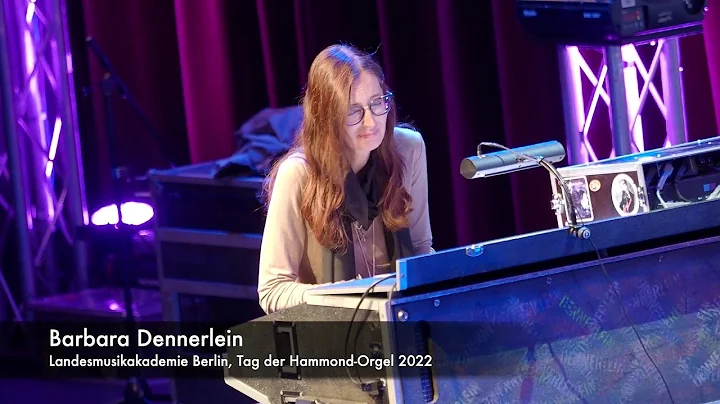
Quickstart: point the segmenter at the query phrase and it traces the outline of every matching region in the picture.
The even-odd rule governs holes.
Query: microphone
[[[515,172],[539,166],[538,160],[543,160],[552,163],[557,163],[562,161],[566,155],[565,147],[560,143],[556,141],[550,141],[542,143],[511,149],[502,148],[503,150],[487,154],[481,154],[481,147],[486,146],[497,147],[501,145],[489,142],[480,143],[477,148],[477,155],[465,158],[461,161],[460,172],[463,177],[467,179],[472,179],[483,178]]]

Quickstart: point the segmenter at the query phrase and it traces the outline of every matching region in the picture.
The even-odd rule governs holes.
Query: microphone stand
[[[128,100],[160,147],[164,155],[165,150],[152,126],[117,75],[107,59],[92,38],[85,40],[93,52],[98,58],[107,71],[104,75],[102,81],[103,102],[106,121],[106,136],[108,144],[108,155],[112,178],[113,197],[118,213],[118,220],[116,228],[119,233],[117,271],[122,278],[125,316],[124,320],[126,331],[130,337],[130,354],[133,356],[139,353],[137,342],[137,326],[133,304],[132,290],[128,262],[128,256],[131,250],[131,236],[132,226],[123,222],[122,206],[123,200],[122,184],[128,180],[128,170],[118,166],[116,129],[112,98],[117,90],[127,100]],[[138,369],[132,368],[125,387],[124,398],[119,404],[151,404],[148,398],[153,396],[146,380],[142,378],[141,373]]]
[[[112,104],[112,99],[117,83],[112,74],[106,73],[103,78],[102,85],[104,101],[104,109],[106,117],[106,135],[108,143],[109,159],[111,168],[114,203],[116,204],[118,215],[117,229],[119,237],[117,269],[122,278],[124,300],[125,322],[127,332],[130,337],[130,355],[134,356],[139,353],[136,340],[137,332],[128,265],[127,258],[130,251],[129,235],[130,229],[123,223],[122,206],[122,196],[121,181],[125,180],[126,171],[117,166],[116,145],[116,137],[114,121],[114,114]],[[119,404],[150,404],[146,397],[151,394],[148,383],[140,377],[140,371],[131,367],[132,377],[127,381],[124,394],[124,400]]]
[[[113,87],[117,88],[119,94],[123,99],[127,101],[140,120],[142,124],[153,139],[164,158],[169,164],[171,168],[177,167],[172,160],[168,151],[154,126],[146,115],[139,106],[127,87],[113,68],[109,60],[96,42],[92,37],[87,37],[85,41],[89,48],[96,57],[106,71],[110,76],[114,82]],[[104,84],[105,79],[102,80]]]

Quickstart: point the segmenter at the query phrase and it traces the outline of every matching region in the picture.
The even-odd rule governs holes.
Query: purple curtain
[[[197,162],[227,157],[232,151],[234,144],[232,137],[228,135],[234,131],[233,106],[233,98],[229,84],[233,78],[230,70],[226,24],[222,14],[222,0],[174,0],[175,16],[177,27],[177,39],[181,68],[184,107],[188,133],[188,141],[191,160]]]
[[[81,47],[81,38],[90,34],[97,39],[155,124],[160,128],[177,161],[184,163],[205,161],[230,155],[233,151],[232,130],[263,108],[296,105],[312,58],[325,46],[342,41],[377,52],[397,96],[400,119],[414,124],[423,134],[428,147],[431,219],[438,249],[553,227],[555,218],[549,208],[550,180],[542,169],[484,180],[467,181],[459,176],[460,159],[473,154],[479,141],[493,141],[515,146],[565,138],[555,46],[541,45],[524,35],[514,16],[514,1],[495,0],[486,2],[387,0],[360,3],[325,0],[264,1],[128,0],[121,2],[84,0],[74,22],[76,72],[98,80],[100,70]],[[682,39],[682,53],[691,138],[705,138],[718,134],[713,110],[720,111],[720,52],[708,44],[720,40],[720,23],[716,12],[708,17],[705,35]],[[123,158],[139,170],[164,164],[152,142],[127,110],[120,128]],[[101,101],[97,94],[82,110],[97,121],[85,135],[85,154],[95,154],[102,148]],[[643,118],[648,132],[665,127],[659,114],[650,112]],[[603,150],[611,143],[601,118],[595,133]],[[96,195],[101,194],[102,181],[97,180]],[[102,157],[90,162],[102,167]],[[706,85],[710,78],[714,92]]]
[[[720,33],[720,9],[716,8],[711,8],[706,17],[704,24],[705,49],[708,61],[710,81],[711,86],[704,85],[706,89],[712,88],[712,96],[714,107],[716,126],[720,130]],[[712,114],[713,110],[707,104],[703,110],[708,115]],[[712,4],[717,7],[717,2]]]

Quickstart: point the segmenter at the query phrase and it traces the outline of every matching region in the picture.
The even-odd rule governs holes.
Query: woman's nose
[[[362,121],[364,126],[371,127],[375,125],[375,123],[374,116],[370,110],[370,108],[366,107],[364,113],[363,119]]]

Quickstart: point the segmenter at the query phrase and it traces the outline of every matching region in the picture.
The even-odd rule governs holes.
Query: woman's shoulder
[[[410,127],[403,126],[399,126],[394,128],[393,136],[398,146],[399,150],[418,150],[424,147],[424,140],[420,132]]]
[[[282,160],[278,163],[277,176],[288,180],[295,181],[303,179],[307,174],[307,160],[305,154],[300,151],[294,151],[282,158]]]
[[[413,128],[405,127],[395,127],[393,135],[396,149],[405,163],[407,168],[414,167],[416,163],[425,158],[426,153],[424,140],[421,134]]]

